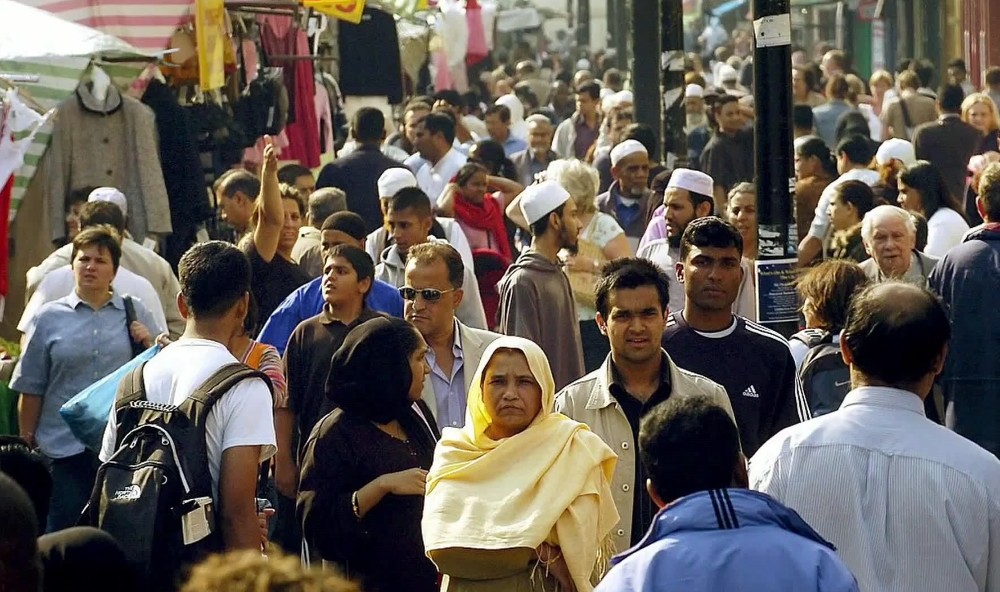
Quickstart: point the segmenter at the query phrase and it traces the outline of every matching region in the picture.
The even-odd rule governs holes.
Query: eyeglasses
[[[416,300],[417,293],[427,302],[436,302],[440,300],[444,294],[456,291],[456,289],[442,290],[427,288],[418,290],[408,286],[398,288],[400,296],[405,300],[412,301]]]

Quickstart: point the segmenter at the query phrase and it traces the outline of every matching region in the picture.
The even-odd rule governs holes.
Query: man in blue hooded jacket
[[[728,590],[771,592],[811,590],[822,592],[858,592],[854,577],[837,555],[833,546],[810,527],[798,514],[764,494],[746,489],[748,481],[745,460],[740,451],[737,427],[728,414],[705,396],[674,397],[653,408],[642,421],[639,437],[640,456],[648,474],[647,489],[654,502],[661,508],[643,541],[612,560],[613,567],[595,592],[709,592]]]

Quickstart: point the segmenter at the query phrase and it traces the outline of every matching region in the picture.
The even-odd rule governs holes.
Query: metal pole
[[[684,102],[684,67],[683,0],[663,0],[660,18],[661,37],[660,42],[661,93],[663,113],[660,131],[660,157],[668,168],[688,167],[687,139],[684,128],[686,121]]]
[[[577,48],[584,47],[589,49],[591,45],[590,36],[590,0],[578,0],[578,12],[576,21],[577,43]]]
[[[627,0],[611,0],[615,11],[615,25],[614,46],[616,50],[616,58],[614,62],[614,66],[621,70],[625,70],[628,66],[629,62],[629,13]]]
[[[791,118],[792,107],[791,78],[791,38],[789,0],[752,0],[755,42],[754,57],[754,99],[757,119],[754,128],[755,152],[755,176],[758,192],[758,259],[757,264],[758,320],[788,336],[796,330],[798,315],[794,286],[796,243],[793,212],[794,188]]]
[[[660,37],[660,0],[632,0],[630,15],[632,39],[631,66],[631,77],[634,96],[635,121],[648,125],[655,133],[659,133],[662,126],[661,113],[660,82],[661,72],[658,57],[661,48]],[[665,154],[661,150],[660,157]]]

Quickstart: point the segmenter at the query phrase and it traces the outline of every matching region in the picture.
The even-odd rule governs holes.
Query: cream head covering
[[[535,549],[544,542],[560,546],[575,585],[580,592],[592,591],[591,579],[597,567],[609,559],[610,531],[620,519],[609,489],[617,457],[613,451],[585,425],[554,412],[555,396],[554,380],[545,354],[536,343],[522,338],[506,336],[496,340],[486,349],[470,386],[465,427],[444,429],[428,478],[422,526],[427,555],[438,565],[446,565],[464,549],[503,551],[518,548]],[[496,441],[485,434],[492,420],[481,390],[486,368],[498,350],[517,350],[524,354],[541,391],[541,411],[522,433]]]

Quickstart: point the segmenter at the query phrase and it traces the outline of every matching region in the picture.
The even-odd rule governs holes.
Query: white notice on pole
[[[787,45],[791,45],[791,37],[790,14],[782,14],[780,15],[770,16],[757,19],[753,22],[756,47],[770,47]]]

